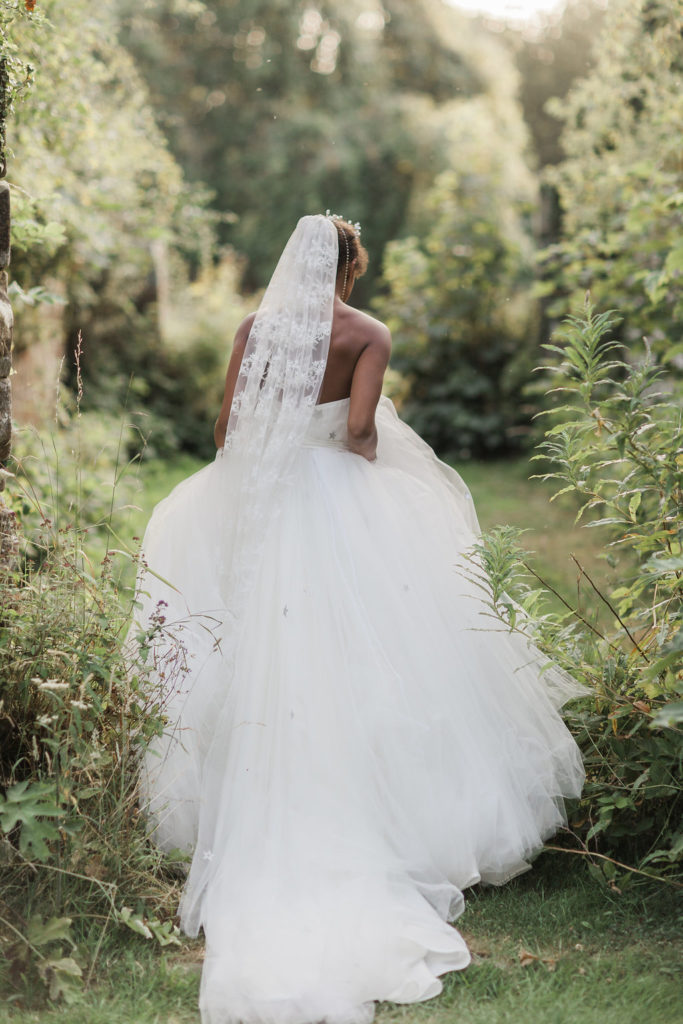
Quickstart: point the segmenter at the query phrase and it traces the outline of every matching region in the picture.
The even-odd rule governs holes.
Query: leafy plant
[[[79,944],[94,920],[104,935],[111,926],[137,932],[163,946],[179,942],[174,919],[178,881],[147,838],[147,826],[137,803],[139,766],[148,742],[164,729],[164,700],[157,686],[150,683],[147,661],[153,636],[164,629],[161,613],[141,638],[135,660],[126,644],[131,601],[119,592],[117,563],[138,557],[112,549],[112,518],[120,476],[115,461],[107,461],[110,491],[103,490],[99,443],[79,447],[90,421],[78,411],[58,440],[40,450],[30,482],[20,461],[10,481],[10,497],[21,512],[24,551],[17,568],[3,571],[0,593],[0,860],[4,866],[0,890],[0,930],[7,944],[10,980],[29,993],[41,981],[50,999],[72,999],[93,971],[102,942],[87,956]],[[100,531],[99,560],[85,549],[93,526]],[[180,646],[168,636],[169,658]],[[98,490],[96,506],[88,496]]]
[[[55,790],[53,785],[49,783],[24,780],[10,787],[0,802],[0,827],[7,836],[16,830],[19,832],[18,849],[29,859],[33,859],[43,862],[49,860],[50,852],[47,843],[59,839],[59,830],[56,824],[46,819],[64,817],[63,808],[55,804]]]
[[[585,290],[590,289],[598,305],[616,304],[624,317],[620,336],[627,346],[642,349],[641,336],[646,333],[653,348],[676,373],[675,356],[683,351],[681,275],[683,271],[683,183],[678,132],[683,113],[680,3],[676,0],[623,0],[607,7],[595,50],[595,66],[587,77],[574,86],[565,100],[550,101],[549,112],[565,121],[561,142],[567,158],[545,172],[546,181],[557,190],[562,210],[561,239],[542,254],[543,292],[549,297],[549,314],[557,318],[578,305]]]
[[[37,914],[26,922],[23,933],[15,929],[15,935],[6,952],[11,976],[17,985],[23,983],[28,990],[36,980],[42,983],[50,1000],[62,999],[67,1003],[73,1002],[80,992],[83,973],[81,966],[73,956],[76,944],[72,935],[72,919],[64,917],[52,917],[45,919]]]
[[[456,116],[462,137],[451,139],[457,170],[443,171],[422,201],[421,215],[424,231],[388,245],[384,265],[385,294],[375,304],[391,329],[394,340],[392,364],[405,378],[408,392],[400,410],[420,434],[441,453],[462,459],[505,453],[516,449],[527,432],[530,412],[519,398],[532,363],[532,346],[535,333],[535,308],[529,293],[531,281],[531,240],[524,219],[534,189],[528,172],[516,154],[514,140],[501,147],[495,118],[482,104],[474,101],[459,106]]]
[[[681,695],[683,688],[683,433],[679,400],[654,356],[633,364],[617,357],[624,348],[608,336],[617,319],[612,312],[596,314],[588,299],[582,314],[567,318],[555,341],[546,346],[556,360],[544,369],[553,383],[551,393],[562,401],[551,413],[554,420],[533,458],[551,467],[540,475],[559,484],[552,500],[569,493],[581,503],[575,518],[589,528],[606,530],[604,559],[622,569],[621,585],[606,591],[579,566],[580,586],[588,587],[609,612],[609,629],[600,630],[582,614],[580,600],[560,615],[546,611],[547,591],[510,529],[494,531],[474,546],[471,574],[486,591],[489,611],[512,628],[528,635],[549,655],[590,688],[591,695],[571,713],[571,724],[582,749],[587,771],[586,787],[570,821],[581,850],[616,884],[615,858],[627,859],[633,871],[668,879],[676,877],[683,856],[680,774],[683,757]]]
[[[1,0],[0,5],[0,163],[4,171],[6,160],[6,132],[7,122],[13,111],[17,101],[31,86],[34,69],[25,59],[21,49],[13,38],[13,29],[23,21],[36,21],[40,24],[41,14],[34,11],[35,3],[30,0]]]

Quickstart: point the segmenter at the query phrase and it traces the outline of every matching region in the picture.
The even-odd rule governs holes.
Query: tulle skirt
[[[544,841],[565,822],[563,798],[578,796],[584,779],[580,754],[557,709],[581,689],[518,635],[508,633],[486,617],[481,593],[463,572],[465,552],[479,534],[476,516],[467,486],[398,418],[390,401],[382,398],[377,414],[378,460],[372,464],[345,449],[348,400],[319,406],[295,463],[293,479],[270,526],[233,657],[227,659],[221,645],[223,616],[216,578],[217,551],[226,534],[221,525],[230,514],[216,461],[179,485],[152,515],[142,547],[151,571],[143,578],[139,623],[161,614],[182,645],[175,653],[159,639],[156,648],[169,725],[147,756],[141,783],[156,842],[164,849],[183,848],[193,857],[180,908],[182,928],[192,936],[202,927],[207,941],[200,1000],[203,1024],[356,1024],[372,1020],[375,999],[414,1003],[439,994],[441,974],[466,967],[470,953],[452,923],[463,910],[462,890],[480,880],[499,885],[525,869]]]

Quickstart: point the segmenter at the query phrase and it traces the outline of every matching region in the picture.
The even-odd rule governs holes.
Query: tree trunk
[[[2,496],[6,479],[4,467],[11,451],[12,423],[11,382],[13,313],[7,294],[8,280],[7,269],[10,259],[10,200],[9,187],[6,182],[0,182],[0,572],[10,567],[14,561],[17,548],[17,535],[15,514],[3,503]]]

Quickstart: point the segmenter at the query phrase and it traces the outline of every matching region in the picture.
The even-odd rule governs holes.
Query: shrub
[[[489,611],[512,628],[532,636],[537,644],[592,691],[572,714],[572,726],[583,752],[588,776],[583,794],[570,819],[583,854],[590,855],[615,884],[615,858],[626,859],[635,870],[668,879],[677,873],[683,854],[683,834],[680,830],[683,702],[683,435],[679,405],[653,356],[635,365],[616,357],[622,345],[608,338],[616,319],[612,313],[595,314],[588,300],[582,315],[567,318],[556,342],[545,346],[555,359],[546,369],[554,383],[550,393],[563,399],[534,457],[551,464],[542,476],[561,485],[551,500],[568,493],[582,500],[577,516],[588,528],[605,527],[608,532],[603,558],[624,571],[619,586],[606,592],[582,570],[581,580],[609,610],[610,626],[604,632],[586,620],[579,607],[568,607],[565,615],[547,612],[548,591],[530,567],[513,531],[507,528],[485,535],[475,547],[471,573],[487,587]]]
[[[624,0],[608,5],[595,48],[595,67],[573,86],[565,100],[551,100],[548,112],[564,121],[561,143],[568,158],[545,172],[546,182],[556,188],[562,211],[561,239],[542,254],[543,282],[539,289],[549,297],[548,313],[557,319],[574,307],[588,287],[599,304],[616,304],[625,318],[620,330],[624,343],[642,353],[640,338],[644,331],[665,363],[683,350],[681,273],[683,269],[683,200],[680,149],[680,125],[683,113],[681,26],[679,0]]]
[[[101,443],[89,429],[89,416],[71,421],[63,435],[33,458],[30,484],[22,471],[29,456],[23,455],[12,484],[14,502],[20,509],[25,537],[19,567],[3,572],[0,591],[0,860],[3,870],[0,898],[0,933],[9,980],[31,998],[37,979],[43,981],[51,998],[75,996],[85,967],[92,973],[105,932],[115,924],[166,944],[180,941],[173,921],[178,887],[149,841],[137,800],[139,762],[149,740],[164,728],[163,699],[150,682],[145,659],[151,637],[164,627],[159,614],[141,643],[139,659],[133,664],[123,656],[131,602],[123,602],[116,582],[122,553],[109,550],[98,565],[84,550],[91,521],[100,532],[111,527],[111,510],[116,507],[116,469],[112,456],[104,460],[110,487],[102,489]],[[78,432],[90,442],[96,465],[94,473],[83,449],[71,447]],[[88,952],[82,942],[93,922],[101,935],[96,948]],[[109,437],[109,423],[101,427]]]
[[[498,121],[485,103],[472,101],[453,108],[447,128],[452,168],[440,174],[416,206],[414,235],[389,243],[385,251],[383,270],[384,292],[374,304],[392,331],[394,342],[392,364],[406,379],[407,396],[401,410],[414,429],[442,454],[461,459],[499,455],[518,449],[528,431],[531,410],[521,399],[522,388],[533,365],[538,311],[530,295],[532,279],[532,243],[527,224],[534,183],[519,154],[520,139],[501,138]]]
[[[240,264],[232,254],[226,252],[218,263],[205,266],[191,282],[180,261],[170,259],[169,273],[173,287],[163,308],[161,336],[157,338],[153,329],[148,329],[143,340],[140,334],[122,332],[115,346],[100,343],[96,332],[88,335],[86,408],[100,414],[105,411],[118,423],[123,406],[143,437],[149,454],[165,458],[181,449],[207,459],[214,458],[213,427],[220,408],[233,337],[241,321],[254,306],[238,292]],[[139,448],[139,442],[135,438],[127,450],[132,456]]]

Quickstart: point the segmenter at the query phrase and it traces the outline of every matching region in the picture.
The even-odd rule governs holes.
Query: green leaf
[[[668,704],[656,712],[650,724],[650,729],[663,728],[675,729],[683,725],[683,701],[676,701]]]
[[[82,970],[78,963],[71,957],[63,958],[46,959],[38,964],[38,971],[41,977],[48,987],[49,1000],[56,1001],[61,998],[68,1004],[75,1002],[81,991]]]
[[[34,916],[29,920],[26,935],[28,942],[33,946],[37,948],[55,941],[68,941],[73,947],[75,944],[71,932],[72,918],[50,918],[44,921],[40,916]]]
[[[132,909],[124,906],[117,913],[117,920],[134,932],[147,939],[153,938],[153,934],[145,922],[140,914],[136,914]]]
[[[677,271],[683,271],[683,242],[679,242],[669,253],[664,264],[665,269],[669,274]]]
[[[65,811],[54,803],[54,786],[50,784],[23,781],[10,787],[0,805],[0,826],[7,835],[20,824],[19,847],[24,855],[44,862],[50,858],[50,852],[47,843],[59,837],[58,827],[45,818],[63,817]]]

